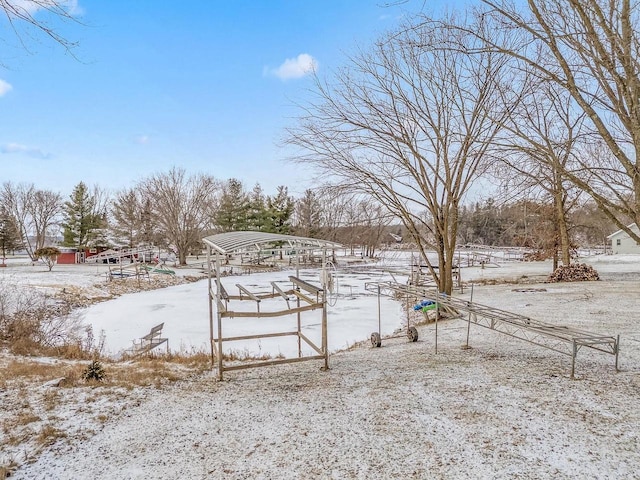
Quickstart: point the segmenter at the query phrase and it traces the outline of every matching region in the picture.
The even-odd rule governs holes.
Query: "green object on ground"
[[[423,307],[421,309],[422,312],[427,312],[427,311],[435,309],[437,306],[436,302],[431,304]]]

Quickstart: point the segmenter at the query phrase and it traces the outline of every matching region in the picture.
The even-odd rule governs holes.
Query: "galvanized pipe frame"
[[[226,337],[222,336],[223,318],[238,316],[248,316],[249,312],[233,312],[228,309],[228,303],[233,297],[227,294],[220,280],[221,257],[227,253],[211,247],[211,242],[205,241],[207,255],[208,275],[208,289],[210,336],[212,364],[217,366],[218,380],[223,380],[223,372],[227,371],[312,360],[323,360],[323,370],[329,370],[328,356],[327,294],[327,286],[317,287],[298,278],[299,272],[299,260],[296,254],[296,277],[290,277],[290,281],[295,278],[294,287],[291,291],[296,295],[298,307],[277,312],[262,313],[258,312],[252,316],[275,316],[297,314],[297,332],[283,332],[235,337]],[[277,359],[265,361],[256,361],[241,365],[225,365],[223,358],[223,342],[228,341],[263,338],[289,335],[296,335],[298,339],[298,358]],[[322,321],[321,346],[317,346],[306,336],[301,331],[300,312],[322,308]],[[323,245],[299,245],[293,242],[289,242],[289,247],[294,247],[304,252],[322,249],[322,266],[326,267],[327,249],[335,243],[325,241]],[[308,345],[317,355],[302,355],[302,342]],[[316,295],[316,302],[300,292],[300,287]],[[213,304],[214,300],[218,306],[216,314],[218,327],[214,328]],[[253,296],[263,298],[274,298],[282,293],[272,294]],[[300,306],[301,298],[310,305]],[[212,278],[215,278],[215,289],[213,288]],[[217,329],[217,335],[213,334]]]
[[[217,312],[218,322],[217,336],[212,333],[211,344],[217,346],[216,354],[212,348],[212,358],[217,359],[218,380],[223,380],[223,372],[228,371],[260,367],[279,364],[294,363],[307,360],[324,360],[323,369],[328,369],[328,349],[327,340],[328,334],[326,309],[327,305],[325,291],[324,289],[317,289],[320,297],[319,301],[306,305],[273,312],[248,312],[232,311],[227,308],[223,310],[219,307]],[[235,317],[254,318],[273,317],[297,314],[306,311],[314,310],[320,308],[322,311],[322,333],[321,337],[322,345],[318,346],[301,332],[301,323],[298,318],[296,331],[268,333],[230,337],[222,337],[223,318],[231,318]],[[277,359],[265,361],[255,361],[240,365],[225,365],[223,359],[223,342],[250,340],[297,335],[298,341],[298,358]],[[316,355],[302,355],[301,342],[303,342],[318,354]],[[223,304],[217,296],[216,300],[219,306]],[[269,295],[270,298],[274,298],[279,295]],[[247,295],[244,300],[250,299]],[[215,279],[219,284],[219,278]]]
[[[391,296],[401,293],[412,294],[417,298],[421,297],[434,299],[437,306],[445,306],[460,313],[464,312],[468,313],[467,342],[468,347],[470,327],[472,323],[565,355],[572,357],[571,378],[575,377],[575,362],[579,349],[584,347],[604,353],[615,355],[615,370],[618,371],[620,336],[600,335],[580,329],[559,325],[548,324],[531,318],[496,308],[464,300],[457,299],[441,294],[437,290],[413,285],[406,285],[393,282],[368,282],[365,286],[366,291],[374,291]],[[436,331],[436,354],[437,352],[437,329]]]
[[[618,365],[619,357],[619,336],[598,335],[584,330],[560,325],[552,325],[523,316],[484,305],[442,296],[436,292],[436,302],[441,302],[459,310],[465,310],[469,313],[468,322],[481,326],[562,354],[568,355],[572,358],[571,373],[571,378],[575,378],[575,363],[577,354],[581,347],[586,347],[604,353],[615,355],[615,371],[619,371]],[[604,349],[599,345],[605,345]]]

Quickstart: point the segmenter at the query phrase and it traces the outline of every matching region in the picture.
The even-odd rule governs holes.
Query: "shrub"
[[[98,339],[98,346],[94,345],[93,333],[82,323],[82,319],[71,311],[71,305],[64,301],[56,301],[49,295],[15,286],[0,277],[0,348],[7,348],[10,352],[20,355],[51,355],[69,358],[81,358],[88,359],[101,348],[102,338]]]
[[[34,258],[43,260],[50,272],[52,270],[53,266],[56,262],[57,258],[61,253],[59,249],[55,247],[46,247],[38,249],[34,252]]]
[[[82,376],[85,381],[92,381],[101,382],[106,379],[106,373],[101,363],[97,360],[93,360],[87,367],[84,371]]]

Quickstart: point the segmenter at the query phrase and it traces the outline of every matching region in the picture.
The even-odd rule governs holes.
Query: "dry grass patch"
[[[0,370],[0,384],[7,385],[7,383],[16,381],[25,382],[43,381],[44,382],[63,377],[66,379],[66,383],[74,384],[80,377],[82,365],[74,363],[45,363],[26,359],[24,360],[11,360],[6,367]]]
[[[62,438],[66,438],[67,434],[62,430],[58,428],[51,424],[46,424],[41,428],[36,437],[36,441],[38,445],[43,446],[49,446],[53,444],[57,441]]]
[[[10,383],[15,387],[36,382],[44,383],[58,379],[57,387],[69,388],[81,386],[120,386],[127,387],[160,385],[174,382],[205,371],[211,366],[210,357],[204,354],[190,355],[172,355],[160,357],[149,357],[134,362],[120,363],[103,362],[106,377],[103,382],[83,380],[83,373],[86,368],[86,362],[60,363],[46,363],[30,360],[13,360],[8,363],[6,368],[0,369],[0,384],[6,389]],[[58,394],[54,389],[45,393],[45,408],[52,409],[58,398]]]
[[[184,366],[188,368],[193,369],[198,373],[201,373],[211,367],[211,354],[201,351],[193,353],[173,353],[166,356],[164,358],[167,362]]]
[[[10,426],[5,424],[2,429],[7,433],[7,428],[13,428],[27,425],[34,422],[40,421],[41,419],[40,417],[31,412],[21,412],[10,422]]]
[[[173,368],[171,364],[161,360],[153,359],[149,360],[145,360],[130,364],[116,364],[106,367],[106,378],[102,385],[115,386],[160,386],[165,383],[178,381],[186,376],[184,372],[180,372],[179,369]]]
[[[6,445],[14,446],[19,445],[26,442],[31,437],[33,433],[29,427],[25,428],[25,429],[7,434],[4,441]]]
[[[43,403],[43,407],[46,411],[50,411],[54,410],[56,406],[60,403],[60,395],[58,391],[52,389],[45,392],[42,397]]]
[[[464,283],[464,288],[470,288],[470,284],[479,285],[498,285],[513,284],[517,285],[522,284],[528,285],[531,284],[546,283],[547,279],[547,275],[522,275],[518,277],[507,277],[485,278],[474,279],[473,281]]]
[[[283,354],[279,354],[275,356],[265,353],[266,354],[257,354],[252,352],[247,349],[239,350],[235,350],[233,349],[228,352],[223,354],[223,359],[226,361],[264,361],[274,359],[280,359],[285,358]],[[211,359],[209,356],[209,365],[211,365]]]

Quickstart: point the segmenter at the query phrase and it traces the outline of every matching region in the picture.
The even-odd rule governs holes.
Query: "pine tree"
[[[259,183],[256,183],[249,197],[247,221],[247,230],[264,231],[269,223],[268,212],[266,206],[265,196]]]
[[[291,219],[294,208],[294,202],[292,197],[288,196],[288,188],[285,186],[279,186],[277,189],[277,194],[273,197],[269,197],[267,203],[267,208],[269,216],[269,220],[268,231],[275,233],[285,234],[289,234],[291,230]]]
[[[2,263],[4,263],[4,259],[8,251],[17,249],[22,246],[22,241],[20,233],[10,215],[6,210],[2,209],[0,212],[0,252],[2,259]]]
[[[223,232],[247,230],[248,225],[249,203],[249,199],[240,180],[232,178],[224,185],[218,209],[215,215],[215,222]]]
[[[88,382],[94,381],[95,382],[101,382],[106,380],[106,372],[100,361],[95,358],[85,369],[82,374],[83,379]]]
[[[64,207],[64,220],[63,224],[64,232],[64,238],[63,245],[80,248],[88,246],[92,238],[98,229],[105,227],[106,217],[103,212],[96,212],[97,206],[97,199],[95,194],[92,194],[84,183],[80,182],[73,190],[69,201],[65,202]]]

